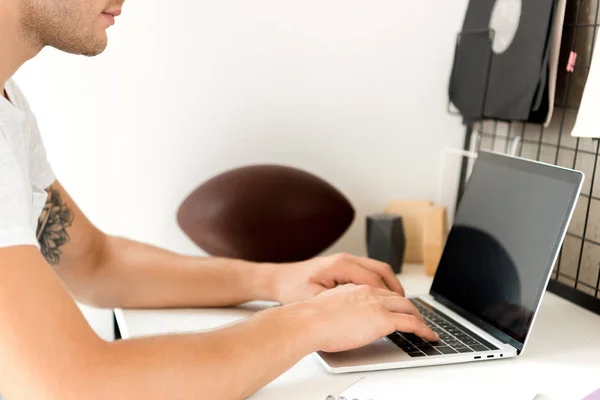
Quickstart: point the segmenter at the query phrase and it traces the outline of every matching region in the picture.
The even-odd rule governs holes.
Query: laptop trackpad
[[[319,356],[330,366],[334,368],[348,366],[377,364],[410,360],[412,358],[386,338],[382,338],[372,344],[353,350],[336,353],[332,353],[318,352]]]

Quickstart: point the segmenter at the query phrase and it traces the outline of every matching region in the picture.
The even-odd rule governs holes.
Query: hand
[[[282,307],[280,312],[298,310],[297,321],[302,321],[301,315],[310,315],[305,326],[299,325],[298,329],[306,330],[310,336],[309,340],[314,340],[314,349],[329,352],[338,352],[362,347],[396,331],[413,333],[429,341],[438,341],[440,337],[426,325],[421,315],[411,301],[397,293],[387,290],[374,288],[366,285],[358,285],[349,284],[324,292],[309,300],[291,305]]]
[[[338,254],[332,256],[316,258],[303,262],[273,266],[273,298],[283,304],[287,304],[309,299],[327,290],[340,285],[351,283],[359,285],[368,285],[374,288],[391,290],[399,295],[404,296],[403,288],[389,265],[378,261],[347,254]]]

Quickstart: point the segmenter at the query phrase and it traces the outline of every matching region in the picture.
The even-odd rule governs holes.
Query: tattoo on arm
[[[61,249],[70,239],[67,229],[72,226],[74,215],[73,213],[62,200],[60,192],[50,186],[47,190],[49,194],[48,199],[39,218],[37,230],[37,239],[40,245],[40,249],[43,255],[51,265],[57,265],[60,263]]]

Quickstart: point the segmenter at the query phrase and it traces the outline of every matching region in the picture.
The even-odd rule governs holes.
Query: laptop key
[[[429,342],[430,345],[434,347],[438,347],[447,346],[447,345],[444,341],[440,340],[441,341],[433,342]]]
[[[436,350],[442,353],[443,354],[455,354],[458,352],[450,347],[444,346],[442,347],[436,347]]]
[[[400,343],[395,343],[397,346],[404,350],[407,349],[413,349],[416,347],[408,342],[398,342]]]
[[[430,344],[429,343],[425,341],[421,341],[420,343],[412,343],[417,347],[430,347]]]
[[[407,352],[407,354],[411,357],[422,357],[427,356],[424,353],[420,352]]]
[[[409,352],[419,352],[420,350],[416,347],[409,343],[405,343],[401,344],[395,343],[397,347],[398,347],[402,350],[408,353]]]
[[[454,351],[455,350],[459,353],[469,353],[474,351],[466,347],[454,347]]]
[[[406,342],[405,339],[400,336],[396,334],[390,334],[392,335],[388,335],[388,339],[390,339],[393,343],[398,344],[400,344]]]
[[[403,333],[402,335],[405,339],[414,344],[423,343],[424,343],[423,339],[413,334],[411,334]]]
[[[389,339],[397,346],[404,351],[408,353],[409,352],[419,352],[419,349],[399,335],[397,334],[393,334],[388,336]]]
[[[414,351],[419,351],[419,349],[415,346],[409,343],[408,343],[400,346],[399,347],[403,350],[407,352]]]
[[[393,335],[392,339],[391,339],[394,343],[399,344],[403,344],[408,343],[408,341],[399,335]]]
[[[460,337],[466,342],[460,346],[463,347],[474,345],[482,345],[491,350],[498,350],[498,348],[467,329],[463,328],[442,312],[434,308],[419,300],[413,300],[413,302],[417,308],[425,308],[434,315],[428,319],[433,320],[437,327],[435,330],[439,333],[446,333],[455,336],[464,335]],[[441,339],[446,341],[447,339],[440,335]],[[471,341],[475,339],[475,342]]]
[[[469,346],[475,351],[487,351],[490,350],[486,347],[482,345],[473,345]]]
[[[421,348],[419,349],[425,353],[425,354],[429,356],[438,355],[442,354],[434,348],[433,347],[430,347],[426,348]]]

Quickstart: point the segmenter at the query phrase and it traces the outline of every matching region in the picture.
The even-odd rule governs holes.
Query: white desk
[[[514,359],[446,366],[337,375],[328,373],[311,354],[287,372],[250,398],[254,400],[313,400],[325,400],[328,395],[337,396],[343,395],[363,400],[460,398],[486,399],[491,398],[518,399],[520,394],[525,399],[532,399],[531,393],[544,393],[550,399],[580,399],[600,387],[600,317],[547,292],[535,324],[530,341],[523,355]],[[123,339],[171,333],[198,332],[216,328],[250,316],[256,310],[269,305],[268,303],[250,303],[240,307],[224,309],[150,310],[114,310]],[[399,276],[409,296],[427,293],[431,284],[431,278],[425,277],[420,266],[405,266],[403,274]]]

